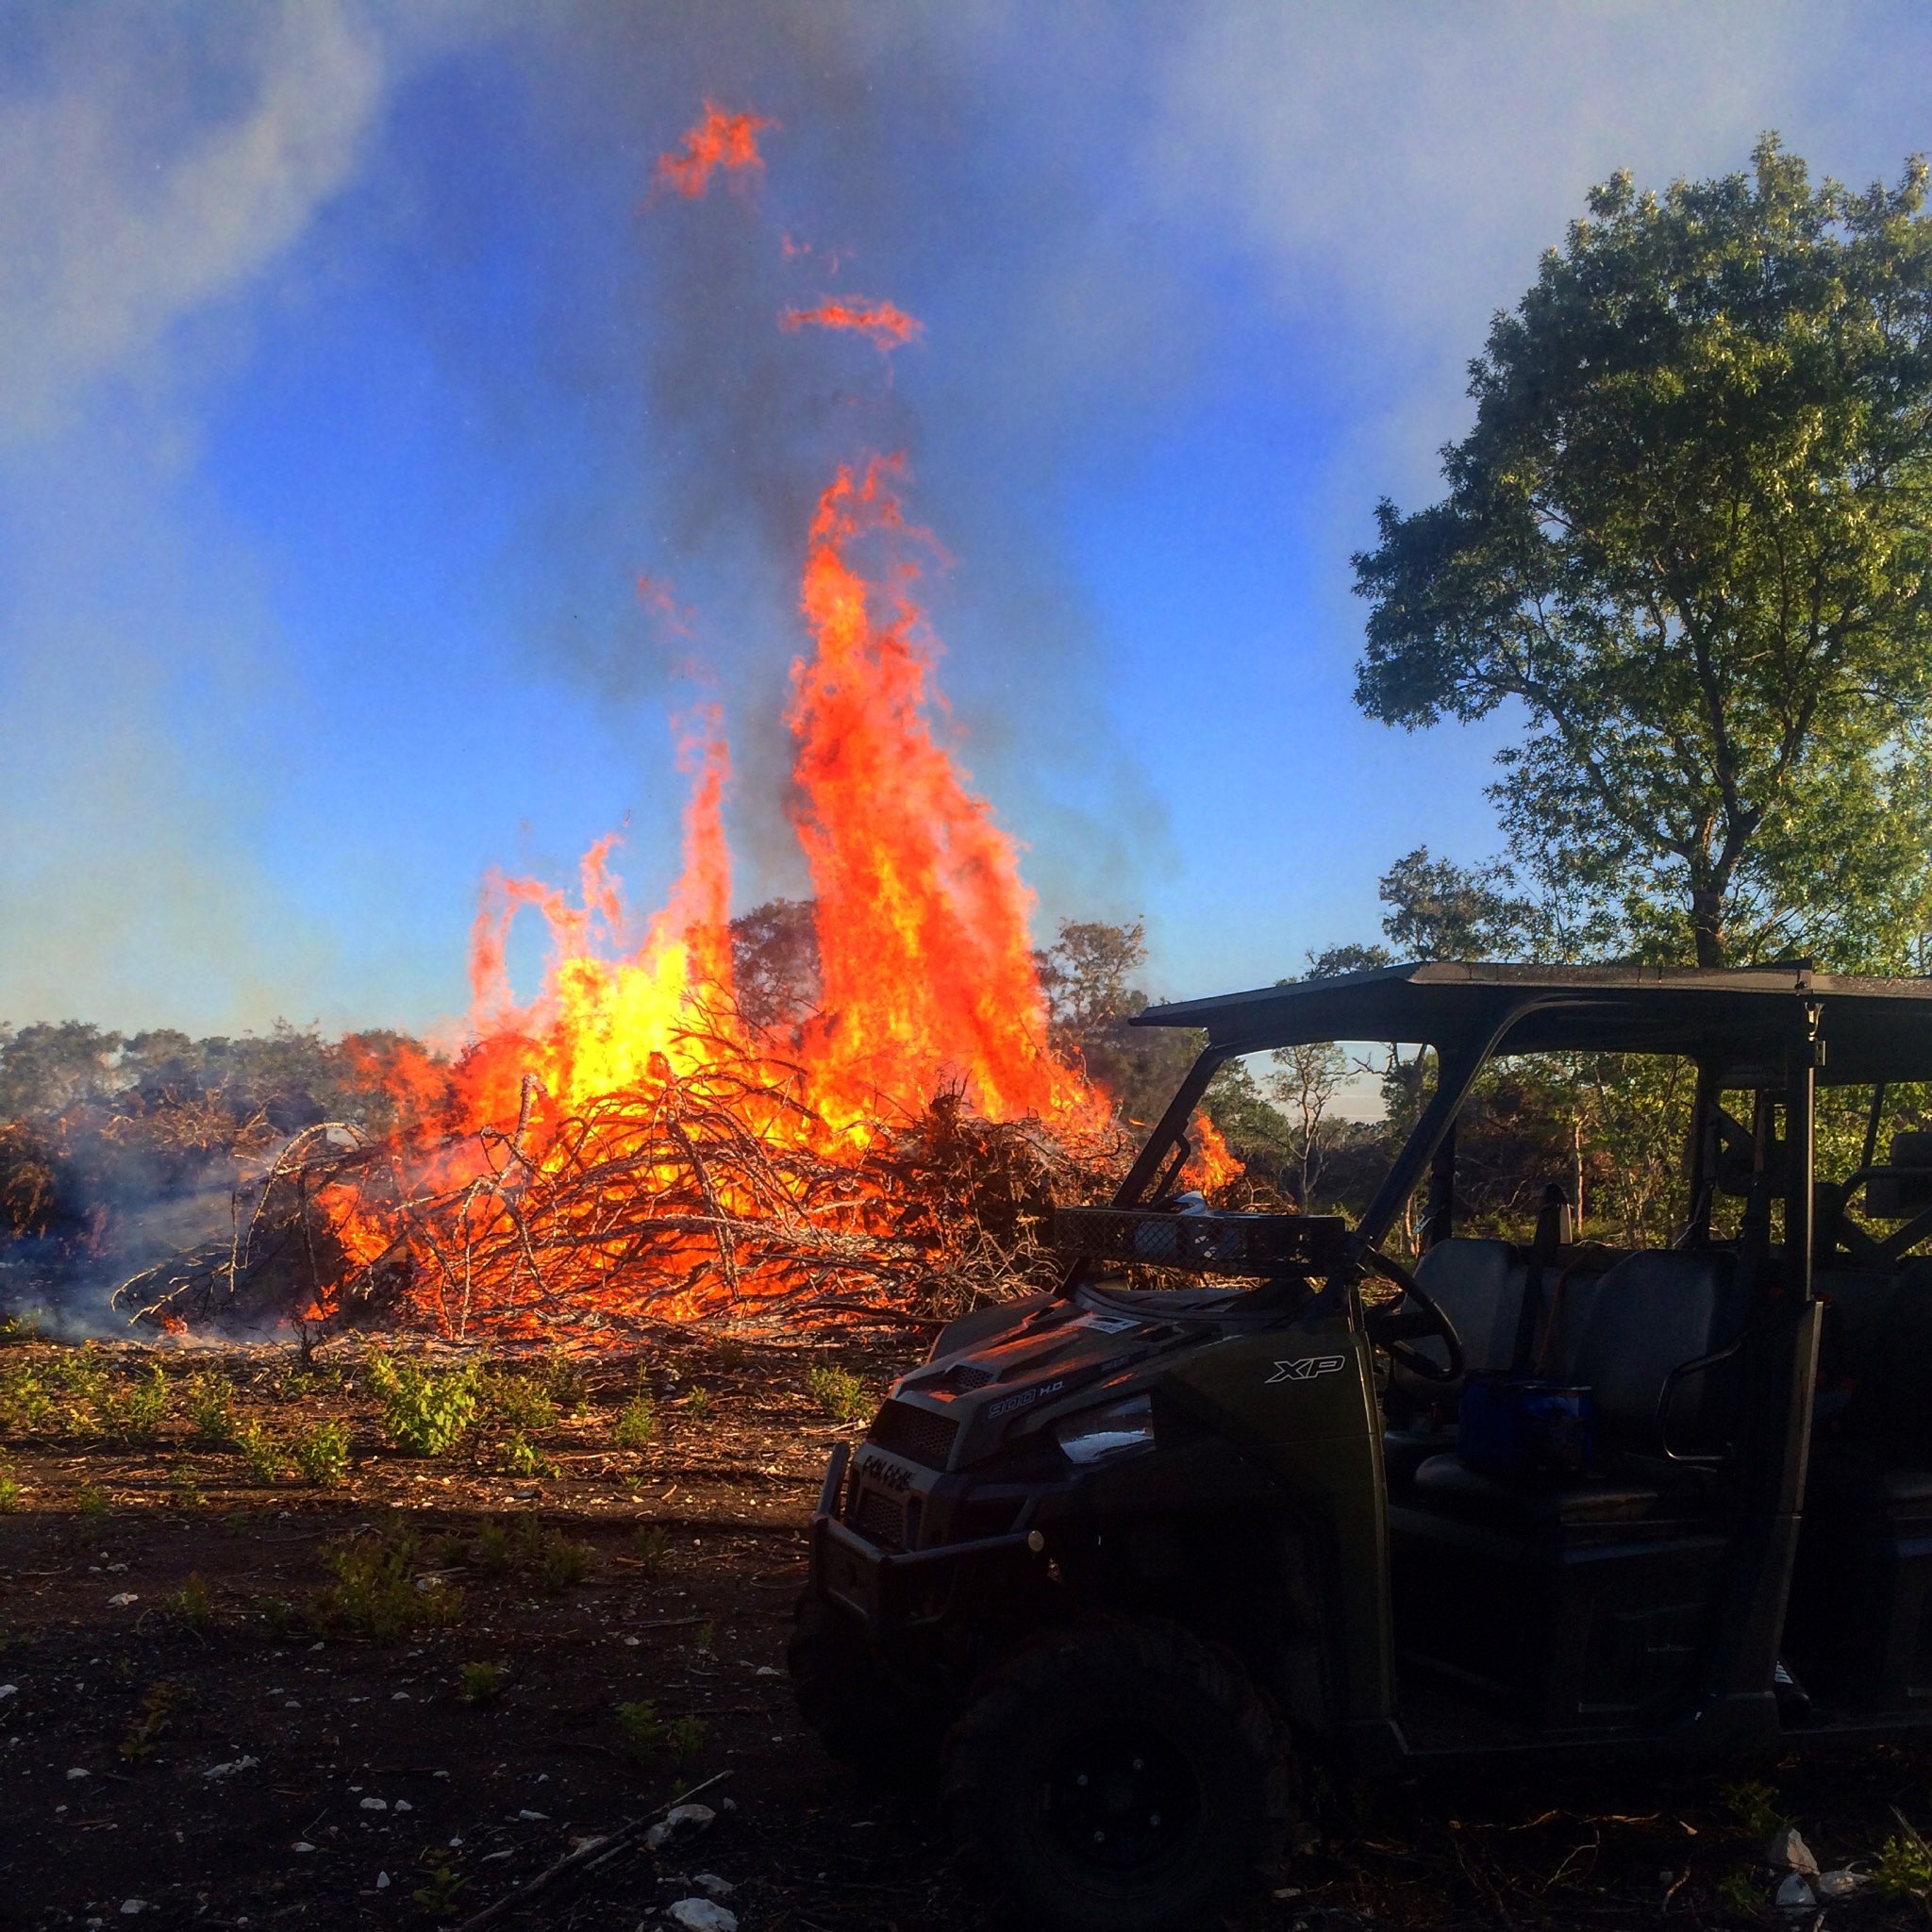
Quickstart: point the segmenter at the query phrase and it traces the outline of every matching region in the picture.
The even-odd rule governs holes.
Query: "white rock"
[[[65,1774],[68,1781],[75,1781],[84,1779],[90,1776],[91,1773],[87,1769],[79,1767],[70,1767]]]
[[[710,1826],[717,1815],[711,1808],[700,1804],[683,1804],[675,1807],[645,1834],[644,1843],[647,1849],[658,1850],[668,1842],[696,1836]]]
[[[365,1811],[385,1812],[390,1808],[387,1801],[375,1796],[365,1796],[359,1802],[359,1808]]]
[[[0,1703],[17,1694],[18,1689],[17,1685],[10,1683],[0,1684]]]
[[[390,1876],[386,1870],[378,1873],[375,1882],[375,1889],[379,1890],[389,1889],[391,1882]]]
[[[312,1842],[304,1840],[295,1841],[291,1848],[295,1854],[306,1854],[314,1852],[316,1848]]]
[[[1774,1869],[1788,1870],[1809,1876],[1816,1875],[1819,1869],[1816,1859],[1799,1832],[1793,1827],[1786,1827],[1774,1836],[1767,1844],[1765,1854],[1767,1861]]]
[[[1780,1883],[1774,1895],[1774,1904],[1782,1909],[1794,1912],[1809,1911],[1816,1904],[1815,1896],[1807,1880],[1802,1874],[1794,1871],[1788,1874]]]
[[[120,1913],[125,1916],[135,1916],[148,1908],[148,1901],[136,1897],[124,1900],[120,1907]]]
[[[1861,1885],[1869,1882],[1869,1874],[1842,1868],[1820,1874],[1814,1882],[1815,1893],[1820,1900],[1838,1900],[1851,1897]]]
[[[708,1898],[692,1896],[675,1902],[666,1908],[665,1916],[684,1932],[737,1932],[738,1921],[734,1913]]]
[[[731,1894],[736,1889],[733,1883],[713,1873],[700,1872],[692,1875],[691,1883],[700,1890],[714,1899],[724,1898]]]
[[[259,1761],[255,1756],[244,1756],[236,1759],[216,1764],[207,1769],[203,1774],[205,1779],[210,1781],[222,1781],[257,1767]]]
[[[519,1810],[517,1817],[520,1822],[547,1822],[547,1814],[535,1809],[525,1807]]]
[[[763,1678],[778,1678],[786,1674],[770,1665],[760,1665],[756,1672],[757,1676]]]
[[[115,1594],[108,1600],[108,1607],[124,1607],[133,1605],[140,1600],[137,1593],[124,1591]],[[125,1904],[122,1910],[125,1911],[127,1907]]]

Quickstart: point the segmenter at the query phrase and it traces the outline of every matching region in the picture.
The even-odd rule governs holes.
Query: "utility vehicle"
[[[1058,1289],[976,1310],[944,1328],[925,1363],[898,1380],[855,1453],[835,1449],[815,1515],[791,1664],[802,1707],[835,1754],[882,1768],[938,1755],[944,1806],[1036,1920],[1099,1932],[1187,1926],[1269,1864],[1307,1770],[1357,1778],[1414,1767],[1644,1753],[1725,1757],[1817,1740],[1878,1740],[1932,1724],[1932,1134],[1877,1135],[1902,1083],[1932,1081],[1932,982],[1832,977],[1800,965],[1733,971],[1434,962],[1161,1007],[1139,1024],[1200,1029],[1207,1042],[1109,1207],[1055,1216],[1069,1264]],[[1692,1087],[1686,1224],[1668,1246],[1632,1250],[1576,1241],[1557,1174],[1522,1241],[1457,1231],[1457,1122],[1489,1061],[1602,1053],[1671,1058]],[[1408,1041],[1432,1048],[1433,1090],[1357,1226],[1324,1215],[1214,1213],[1179,1191],[1189,1121],[1217,1066],[1254,1051],[1319,1041]],[[1863,1146],[1823,1181],[1813,1173],[1820,1083],[1870,1091],[1833,1105],[1864,1119]],[[1412,1270],[1384,1248],[1419,1187],[1426,1200]],[[1181,1272],[1182,1287],[1142,1287],[1150,1265]]]

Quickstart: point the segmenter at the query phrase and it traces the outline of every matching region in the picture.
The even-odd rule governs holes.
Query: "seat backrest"
[[[1435,1243],[1420,1257],[1413,1271],[1419,1283],[1447,1314],[1462,1343],[1468,1371],[1506,1372],[1511,1365],[1527,1268],[1515,1246],[1503,1240],[1457,1237]],[[1441,1341],[1433,1337],[1416,1342],[1419,1350],[1446,1366],[1446,1353]]]
[[[1743,1311],[1732,1292],[1737,1258],[1725,1251],[1653,1250],[1632,1254],[1607,1270],[1574,1319],[1561,1322],[1546,1373],[1593,1389],[1599,1424],[1611,1445],[1655,1452],[1658,1445],[1656,1411],[1670,1371],[1729,1343],[1741,1331]],[[1673,1409],[1674,1421],[1708,1413],[1715,1388],[1709,1373],[1683,1383]]]

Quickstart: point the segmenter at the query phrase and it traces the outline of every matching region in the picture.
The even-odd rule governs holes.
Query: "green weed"
[[[588,1571],[591,1553],[589,1544],[568,1538],[559,1531],[542,1529],[533,1519],[525,1519],[524,1531],[520,1538],[519,1567],[528,1570],[546,1591],[558,1594],[582,1582]]]
[[[467,1888],[469,1881],[458,1875],[446,1851],[426,1850],[422,1857],[428,1869],[425,1883],[413,1890],[412,1899],[433,1918],[445,1919],[454,1917],[459,1908],[459,1894]]]
[[[702,1386],[692,1386],[684,1397],[684,1405],[690,1414],[695,1419],[702,1419],[708,1410],[711,1400],[710,1392]]]
[[[508,1666],[500,1662],[482,1661],[462,1664],[459,1668],[458,1695],[463,1703],[475,1707],[491,1704],[502,1694],[509,1676]]]
[[[203,1369],[188,1378],[182,1404],[194,1439],[210,1445],[225,1445],[233,1440],[235,1387],[226,1374],[219,1369]]]
[[[192,1692],[185,1686],[173,1680],[159,1680],[149,1689],[129,1729],[118,1746],[120,1757],[137,1762],[152,1756],[160,1738],[170,1729],[175,1715],[192,1701]]]
[[[308,1622],[319,1634],[357,1636],[386,1643],[421,1630],[455,1624],[461,1615],[462,1594],[435,1577],[415,1575],[418,1537],[406,1527],[393,1527],[375,1537],[358,1537],[325,1554],[335,1580],[315,1593],[308,1604]]]
[[[618,1448],[640,1451],[648,1447],[656,1433],[657,1422],[655,1405],[650,1394],[640,1392],[630,1399],[620,1413],[613,1430],[613,1439]]]
[[[539,1434],[558,1426],[558,1409],[543,1382],[531,1376],[491,1371],[479,1377],[479,1405],[488,1421],[500,1423],[517,1434]]]
[[[863,1384],[852,1372],[834,1366],[821,1365],[810,1368],[807,1379],[809,1392],[822,1410],[837,1421],[848,1423],[862,1419],[869,1411],[871,1403]]]
[[[93,1483],[85,1483],[75,1491],[75,1507],[80,1515],[93,1520],[97,1523],[108,1516],[111,1510],[111,1502],[108,1495]]]
[[[291,1438],[288,1446],[297,1468],[308,1481],[324,1487],[340,1487],[346,1479],[349,1468],[350,1437],[346,1425],[339,1420],[330,1419],[319,1421]]]
[[[54,1391],[46,1377],[30,1362],[16,1362],[0,1369],[0,1431],[9,1435],[37,1435],[50,1433],[57,1424],[58,1409]]]
[[[653,1578],[661,1571],[668,1554],[669,1544],[668,1535],[662,1525],[640,1525],[634,1534],[634,1546],[636,1560],[645,1579]]]
[[[1716,1887],[1719,1903],[1728,1917],[1749,1921],[1757,1921],[1763,1918],[1766,1900],[1761,1882],[1743,1870],[1734,1870],[1725,1874]]]
[[[1722,1803],[1736,1823],[1754,1838],[1767,1840],[1790,1821],[1777,1807],[1777,1794],[1772,1787],[1759,1781],[1747,1781],[1724,1786],[1719,1794]]]
[[[716,1341],[711,1350],[712,1358],[721,1369],[734,1373],[744,1368],[749,1360],[749,1353],[744,1343],[735,1338],[725,1337]]]
[[[185,1465],[178,1464],[170,1469],[166,1481],[172,1501],[181,1508],[192,1510],[205,1507],[207,1499],[196,1479],[193,1471]]]
[[[496,1453],[496,1466],[502,1472],[509,1474],[529,1477],[554,1475],[557,1470],[548,1457],[520,1430],[511,1433],[499,1444]]]
[[[514,1558],[512,1541],[508,1532],[493,1520],[486,1519],[478,1527],[474,1540],[467,1547],[467,1559],[472,1566],[485,1573],[499,1574],[511,1569]]]
[[[1932,1847],[1894,1807],[1894,1814],[1902,1829],[1886,1840],[1874,1862],[1872,1876],[1876,1889],[1882,1896],[1892,1900],[1914,1899],[1923,1902],[1932,1899]]]
[[[290,1465],[290,1445],[260,1423],[248,1419],[241,1424],[233,1431],[233,1440],[242,1457],[245,1473],[251,1482],[272,1485],[287,1471]]]
[[[23,1501],[23,1491],[11,1465],[0,1465],[0,1513],[14,1513],[20,1510]]]
[[[0,1315],[0,1346],[30,1343],[43,1339],[42,1329],[32,1316],[14,1311]]]
[[[119,1391],[106,1384],[96,1407],[103,1432],[129,1443],[150,1443],[158,1438],[167,1416],[169,1391],[165,1374],[159,1363],[155,1361],[132,1386]]]
[[[615,1710],[618,1726],[631,1754],[641,1757],[657,1750],[661,1743],[665,1727],[652,1700],[640,1700],[617,1705]]]
[[[191,1574],[181,1586],[163,1600],[163,1607],[176,1616],[189,1628],[198,1630],[206,1629],[214,1621],[214,1604],[208,1586],[200,1574],[196,1572]]]
[[[382,1428],[398,1448],[411,1456],[433,1457],[447,1453],[472,1429],[477,1418],[479,1369],[474,1362],[440,1371],[378,1352],[369,1357],[369,1381],[382,1407]]]
[[[693,1637],[693,1647],[702,1654],[708,1655],[713,1650],[716,1633],[715,1624],[709,1621],[705,1621],[698,1625]]]
[[[554,1350],[545,1359],[542,1374],[542,1386],[550,1401],[566,1416],[574,1416],[582,1412],[589,1401],[588,1379],[583,1370],[574,1359]]]

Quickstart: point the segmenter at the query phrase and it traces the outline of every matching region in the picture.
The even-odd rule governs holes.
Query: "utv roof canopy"
[[[1626,1052],[1680,1055],[1702,1063],[1726,1087],[1761,1087],[1780,1080],[1802,1009],[1815,1007],[1824,1054],[1817,1078],[1838,1085],[1932,1078],[1932,979],[1834,976],[1800,964],[1732,970],[1634,966],[1572,967],[1444,961],[1405,965],[1150,1008],[1133,1024],[1201,1028],[1217,1058],[1324,1040],[1424,1042],[1448,1053]]]

